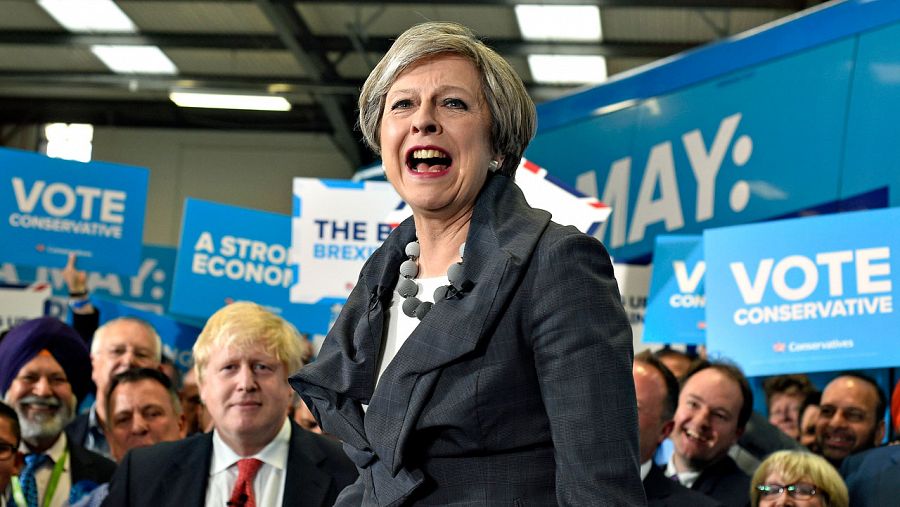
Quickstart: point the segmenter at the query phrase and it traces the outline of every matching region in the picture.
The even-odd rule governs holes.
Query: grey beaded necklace
[[[420,247],[417,239],[405,245],[405,253],[409,258],[400,265],[400,278],[397,284],[397,293],[404,298],[402,305],[402,312],[409,317],[422,320],[432,307],[433,303],[419,300],[416,296],[418,292],[418,286],[414,279],[418,274],[418,265],[417,260],[420,254]],[[462,273],[463,260],[448,267],[447,275],[450,285],[440,286],[435,290],[433,295],[435,303],[445,298],[450,288],[457,285]],[[464,255],[465,242],[460,246],[459,253],[462,259]]]

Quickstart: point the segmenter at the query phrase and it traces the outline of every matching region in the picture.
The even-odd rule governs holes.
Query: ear
[[[674,428],[674,420],[669,420],[663,425],[660,431],[657,444],[661,444],[664,440],[668,438]]]
[[[744,433],[746,429],[746,427],[739,427],[736,429],[735,436],[735,442],[736,444],[737,440],[741,438],[741,437]]]
[[[187,429],[186,421],[186,417],[184,413],[179,415],[178,426],[180,438],[185,438]]]
[[[24,467],[24,455],[21,451],[16,451],[14,458],[13,467],[10,475],[19,475]]]
[[[879,446],[883,440],[885,435],[885,423],[883,419],[880,419],[877,424],[874,434],[874,440],[873,444],[876,446]]]

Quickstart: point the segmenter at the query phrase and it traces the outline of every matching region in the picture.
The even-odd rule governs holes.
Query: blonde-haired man
[[[165,505],[248,506],[308,506],[331,505],[341,490],[356,479],[356,469],[336,443],[301,429],[286,416],[293,395],[286,379],[302,365],[299,333],[288,323],[255,303],[237,302],[222,308],[209,319],[194,347],[195,368],[201,396],[214,422],[214,432],[132,451],[125,457],[112,481],[106,505],[152,506]]]

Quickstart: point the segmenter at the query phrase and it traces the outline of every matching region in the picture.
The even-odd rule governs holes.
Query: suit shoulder
[[[211,445],[211,437],[207,434],[196,434],[181,440],[165,442],[160,442],[151,446],[136,448],[129,451],[132,463],[156,463],[171,457],[179,457],[198,448]]]
[[[72,472],[73,481],[89,480],[98,483],[108,482],[112,476],[116,469],[116,463],[105,457],[97,453],[91,451],[73,442],[69,442],[68,446],[69,450],[69,456]]]

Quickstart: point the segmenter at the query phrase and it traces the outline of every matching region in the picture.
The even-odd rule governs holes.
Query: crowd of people
[[[288,376],[308,360],[310,344],[288,323],[255,303],[239,302],[224,307],[209,319],[194,347],[194,367],[178,390],[179,375],[163,366],[160,337],[149,323],[133,317],[116,318],[96,329],[88,343],[73,328],[50,316],[31,320],[12,328],[0,343],[0,506],[25,507],[49,506],[202,505],[260,506],[269,505],[331,506],[341,489],[354,482],[358,473],[337,442],[310,428],[308,412],[288,385]]]
[[[736,366],[727,362],[708,362],[668,348],[653,353],[645,352],[636,356],[633,370],[639,411],[642,470],[649,505],[707,505],[742,506],[749,505],[870,506],[895,504],[900,492],[899,470],[900,446],[882,445],[885,438],[886,394],[871,377],[856,371],[841,372],[819,392],[805,374],[772,376],[763,382],[768,420],[753,412],[753,394],[747,379]],[[682,372],[677,378],[672,369]]]

